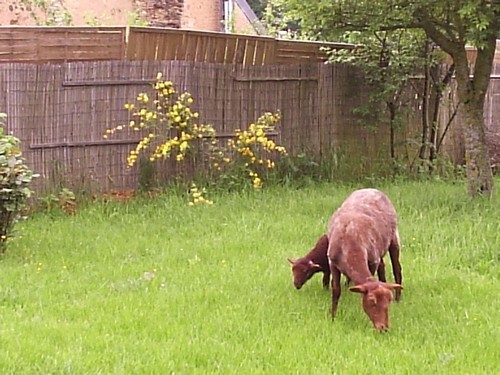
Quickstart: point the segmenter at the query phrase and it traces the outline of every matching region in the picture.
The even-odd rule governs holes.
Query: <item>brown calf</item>
[[[332,277],[332,319],[335,315],[341,293],[340,282],[340,274],[346,275],[355,285],[348,290],[362,294],[362,307],[378,331],[382,331],[389,328],[388,308],[393,298],[392,290],[395,290],[396,300],[400,299],[402,278],[399,260],[400,244],[397,226],[397,217],[394,207],[386,195],[375,189],[363,189],[353,192],[333,214],[328,225],[328,238],[329,242],[328,255]],[[387,250],[389,251],[396,284],[386,283],[384,278],[378,281],[373,276]]]
[[[295,259],[288,258],[288,260],[292,265],[293,283],[296,289],[300,289],[313,275],[319,272],[323,272],[323,278],[322,282],[325,289],[329,287],[331,273],[327,254],[328,250],[328,235],[323,235],[317,242],[311,251],[303,257]],[[382,258],[377,271],[378,277],[380,281],[386,281],[385,274],[385,266]],[[349,282],[349,279],[346,280],[346,286]]]
[[[317,242],[312,250],[302,258],[294,259],[287,258],[292,265],[293,281],[295,288],[300,289],[316,272],[323,272],[323,287],[327,289],[330,281],[330,269],[327,255],[328,245],[328,239],[327,235],[323,235]]]

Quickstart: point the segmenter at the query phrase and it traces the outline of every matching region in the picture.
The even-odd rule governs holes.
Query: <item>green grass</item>
[[[152,199],[138,199],[128,204],[96,204],[82,207],[75,216],[36,214],[20,226],[24,237],[10,243],[7,254],[0,259],[0,374],[432,374],[500,374],[500,251],[500,199],[473,201],[466,197],[464,185],[439,182],[405,183],[377,185],[392,198],[400,217],[404,292],[402,301],[391,306],[391,331],[377,334],[361,309],[359,295],[343,292],[336,321],[329,320],[330,294],[321,288],[321,276],[316,276],[300,291],[293,289],[287,257],[303,256],[324,232],[331,213],[356,186],[315,185],[295,190],[275,187],[263,191],[217,196],[215,206],[187,208],[185,196],[171,192]],[[387,272],[392,280],[389,258]]]

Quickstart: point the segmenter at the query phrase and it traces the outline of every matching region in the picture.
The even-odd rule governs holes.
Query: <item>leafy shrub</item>
[[[71,215],[76,213],[76,208],[77,204],[75,195],[70,189],[64,188],[56,194],[53,193],[40,198],[39,199],[42,204],[43,209],[49,212],[53,211],[55,209],[60,209],[67,214]]]
[[[13,236],[13,230],[16,223],[21,217],[21,213],[26,203],[32,192],[28,187],[31,182],[33,177],[36,177],[24,162],[19,146],[20,142],[18,138],[4,133],[3,125],[5,124],[6,114],[0,114],[0,221],[0,253],[5,253],[7,246],[7,240]]]

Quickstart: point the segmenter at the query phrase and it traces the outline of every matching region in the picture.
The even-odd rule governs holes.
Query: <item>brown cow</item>
[[[353,192],[333,214],[328,225],[328,238],[329,242],[328,255],[332,277],[332,319],[335,315],[341,293],[340,278],[341,273],[345,275],[355,284],[348,290],[362,294],[362,307],[378,331],[383,331],[389,328],[388,308],[393,298],[392,290],[395,290],[396,300],[400,299],[402,284],[401,266],[399,262],[400,243],[397,225],[397,217],[394,207],[386,195],[375,189],[362,189]],[[377,281],[373,276],[379,265],[382,258],[389,251],[395,280],[395,284]]]

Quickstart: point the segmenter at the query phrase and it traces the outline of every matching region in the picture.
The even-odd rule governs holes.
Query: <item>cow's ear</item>
[[[403,286],[399,284],[389,283],[384,283],[384,286],[389,289],[394,290],[402,290],[403,288]]]
[[[358,285],[350,287],[349,290],[350,291],[352,292],[365,294],[367,291],[366,286],[363,284],[359,285]]]
[[[295,259],[287,258],[288,262],[292,264],[292,265],[295,264],[296,260]]]

